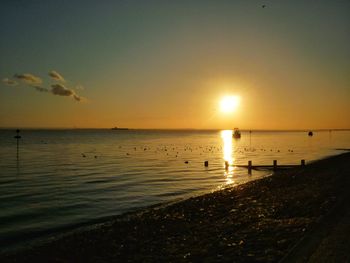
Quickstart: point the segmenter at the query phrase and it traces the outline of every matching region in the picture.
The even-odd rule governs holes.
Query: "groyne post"
[[[227,161],[225,161],[225,170],[228,170],[229,166],[229,162]]]
[[[13,137],[16,139],[17,143],[17,160],[19,157],[19,140],[21,137],[19,134],[20,130],[18,129],[17,128],[16,133],[17,135]]]
[[[250,159],[248,162],[248,174],[251,174],[252,170],[252,162]]]
[[[273,160],[273,170],[277,170],[277,160]]]

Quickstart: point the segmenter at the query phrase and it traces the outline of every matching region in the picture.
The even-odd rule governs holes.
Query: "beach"
[[[350,152],[320,160],[299,168],[277,171],[271,176],[237,186],[194,197],[171,204],[151,207],[143,210],[118,216],[107,222],[89,228],[79,229],[59,237],[52,237],[46,243],[14,253],[4,254],[0,257],[2,262],[139,262],[271,262],[305,260],[317,257],[332,240],[337,240],[337,230],[344,235],[338,228],[348,229],[341,219],[346,215],[346,203],[349,199]],[[343,249],[343,253],[328,253],[328,257],[343,257],[336,260],[344,262],[350,258],[344,247],[334,245],[332,249]],[[307,247],[306,252],[300,247]],[[322,239],[329,236],[328,240]]]

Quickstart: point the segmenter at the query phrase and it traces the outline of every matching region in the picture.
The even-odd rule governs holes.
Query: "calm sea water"
[[[186,197],[259,178],[268,175],[270,171],[253,171],[253,175],[248,175],[245,168],[230,168],[225,170],[225,160],[232,164],[246,164],[249,159],[255,164],[271,164],[274,159],[283,164],[299,164],[301,159],[309,161],[340,153],[336,148],[350,148],[350,131],[316,132],[312,138],[304,132],[243,132],[240,140],[232,139],[232,131],[171,131],[135,130],[22,130],[18,154],[14,130],[0,130],[0,246],[4,249],[16,244],[57,231],[95,222],[142,207]],[[209,167],[204,167],[204,161],[209,161]]]

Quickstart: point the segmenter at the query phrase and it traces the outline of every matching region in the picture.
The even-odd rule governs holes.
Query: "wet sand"
[[[278,171],[274,175],[242,185],[195,197],[166,206],[151,208],[117,217],[113,220],[89,229],[75,231],[59,238],[53,238],[49,243],[9,255],[0,255],[0,262],[277,262],[282,260],[286,262],[301,259],[305,261],[319,257],[326,246],[333,247],[323,239],[317,237],[320,228],[328,230],[322,232],[332,240],[337,240],[336,228],[349,229],[342,219],[334,223],[335,218],[345,218],[337,215],[343,213],[344,205],[349,199],[348,191],[350,183],[350,152],[318,161],[300,168]],[[342,250],[346,259],[350,250],[344,251],[344,246],[333,246],[335,250]],[[340,234],[344,235],[343,231],[337,230]]]

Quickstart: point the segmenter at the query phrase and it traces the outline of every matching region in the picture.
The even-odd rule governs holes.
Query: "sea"
[[[233,186],[271,175],[271,170],[253,170],[250,175],[246,168],[233,167],[237,164],[245,165],[250,161],[256,165],[272,164],[274,159],[279,164],[300,164],[302,159],[308,163],[330,156],[339,154],[350,147],[350,131],[314,131],[313,136],[308,136],[307,131],[242,131],[241,139],[233,139],[231,130],[144,130],[76,129],[44,130],[24,129],[19,132],[20,139],[14,138],[16,131],[3,129],[0,132],[0,252],[34,244],[39,240],[80,227],[107,221],[112,217],[153,205],[175,201]],[[206,160],[209,166],[203,165]]]

